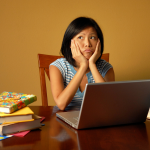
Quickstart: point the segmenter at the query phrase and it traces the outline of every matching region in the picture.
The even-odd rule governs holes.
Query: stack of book
[[[36,129],[41,127],[41,125],[40,120],[42,118],[38,116],[34,114],[34,113],[27,105],[37,100],[37,98],[35,95],[29,94],[18,93],[10,92],[4,92],[0,94],[0,135],[6,135],[29,130]]]

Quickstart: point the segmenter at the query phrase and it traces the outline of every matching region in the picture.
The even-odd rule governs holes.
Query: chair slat
[[[42,106],[48,106],[47,92],[46,83],[45,77],[44,68],[39,68],[40,76],[41,90],[42,102]]]

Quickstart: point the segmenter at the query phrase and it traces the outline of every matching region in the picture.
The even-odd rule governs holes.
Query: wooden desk
[[[76,130],[72,128],[64,123],[61,123],[59,119],[56,119],[56,110],[53,110],[53,107],[48,106],[44,107],[40,106],[31,106],[30,108],[36,113],[34,114],[47,117],[44,121],[45,126],[42,126],[42,127],[41,131],[40,129],[32,131],[22,138],[18,137],[13,137],[0,141],[0,150],[79,150],[101,150],[99,149],[108,150],[146,150],[150,149],[150,121],[146,121],[146,123],[131,125],[102,128],[83,130]]]

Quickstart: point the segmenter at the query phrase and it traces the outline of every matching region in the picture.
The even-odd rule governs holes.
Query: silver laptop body
[[[80,111],[60,112],[56,113],[57,117],[58,117],[73,127],[77,129],[91,128],[117,125],[126,124],[138,123],[145,122],[149,110],[150,104],[150,80],[139,80],[137,81],[132,81],[114,82],[94,83],[90,84],[92,83],[86,85],[85,92],[83,98],[83,100]]]

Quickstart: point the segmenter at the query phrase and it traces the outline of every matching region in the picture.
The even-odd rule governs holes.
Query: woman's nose
[[[85,46],[87,47],[91,47],[91,44],[90,39],[86,38],[88,39],[85,39]]]

